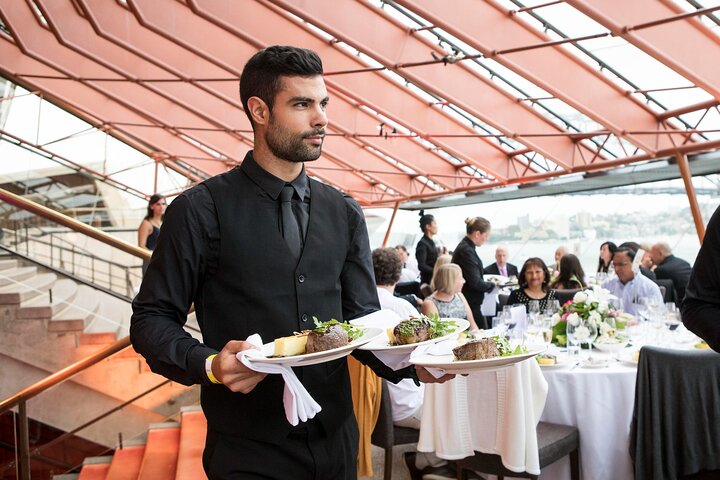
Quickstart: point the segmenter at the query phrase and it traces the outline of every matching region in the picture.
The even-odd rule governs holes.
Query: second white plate
[[[469,321],[463,319],[453,318],[441,318],[442,321],[454,321],[456,325],[454,331],[443,336],[417,343],[402,345],[391,345],[387,334],[363,345],[360,349],[374,351],[381,351],[391,353],[406,354],[419,346],[429,344],[436,343],[450,338],[468,329],[469,325]]]
[[[458,374],[472,373],[484,370],[508,366],[528,359],[545,351],[547,346],[541,346],[533,347],[526,353],[515,355],[478,360],[460,361],[454,361],[454,355],[433,355],[423,354],[410,359],[410,363],[427,368],[438,368],[443,370],[447,373]]]

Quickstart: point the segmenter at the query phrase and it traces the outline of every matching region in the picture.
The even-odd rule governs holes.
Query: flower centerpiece
[[[598,329],[598,342],[613,343],[615,338],[619,339],[617,333],[620,326],[624,327],[628,319],[624,313],[613,306],[613,302],[616,298],[609,291],[598,286],[577,292],[572,300],[566,302],[552,318],[553,327],[552,334],[552,343],[562,347],[566,346],[567,342],[566,329],[568,324],[577,325],[581,319],[591,321]],[[616,319],[620,320],[622,318],[626,319],[616,323]]]

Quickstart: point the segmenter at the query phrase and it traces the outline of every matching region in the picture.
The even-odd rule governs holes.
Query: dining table
[[[534,425],[541,421],[576,426],[579,432],[581,477],[585,480],[628,480],[634,477],[630,452],[629,436],[634,406],[637,363],[636,351],[644,344],[659,344],[667,348],[692,349],[697,338],[686,332],[680,335],[665,333],[652,339],[635,337],[634,344],[613,355],[593,350],[593,362],[587,362],[588,351],[581,352],[579,359],[571,359],[563,352],[551,347],[561,361],[556,365],[540,367],[534,358],[504,368],[478,372],[441,384],[426,385],[418,451],[435,452],[441,458],[454,460],[471,456],[474,451],[498,454],[508,469],[519,472],[540,473]],[[550,480],[570,479],[569,457],[565,457],[543,468],[539,478]]]

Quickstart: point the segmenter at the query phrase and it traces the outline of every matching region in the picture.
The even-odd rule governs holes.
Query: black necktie
[[[300,258],[301,248],[301,243],[299,226],[294,214],[293,214],[291,201],[293,196],[294,190],[290,184],[286,184],[283,188],[280,196],[283,233],[283,237],[295,259]]]

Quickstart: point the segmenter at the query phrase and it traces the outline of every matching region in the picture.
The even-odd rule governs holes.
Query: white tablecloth
[[[544,407],[548,387],[535,360],[531,359],[502,369],[474,373],[466,377],[460,376],[443,384],[426,384],[418,450],[422,452],[435,452],[439,457],[451,460],[464,458],[473,455],[474,450],[500,455],[504,464],[509,470],[539,474],[536,427]]]
[[[633,470],[629,452],[629,431],[634,403],[636,376],[636,368],[615,362],[608,367],[596,369],[563,367],[559,369],[544,369],[543,373],[548,383],[548,393],[546,405],[541,420],[550,422],[578,426],[580,437],[581,479],[586,480],[629,480],[633,478]],[[567,457],[545,468],[540,478],[547,480],[564,480],[570,478],[569,461]]]

